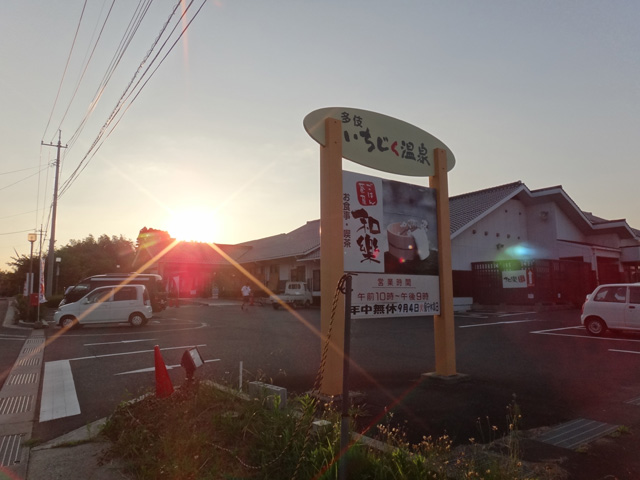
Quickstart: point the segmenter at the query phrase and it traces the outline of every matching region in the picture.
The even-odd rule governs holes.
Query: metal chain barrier
[[[340,279],[336,288],[333,299],[330,320],[327,332],[327,336],[324,343],[321,355],[321,360],[314,384],[311,391],[312,396],[315,394],[319,394],[321,383],[323,379],[329,347],[339,296],[345,293],[345,287],[346,275],[343,275]],[[291,480],[297,480],[298,475],[307,450],[311,435],[311,431],[313,423],[313,415],[308,423],[304,441],[297,465]],[[315,406],[315,401],[313,405]]]

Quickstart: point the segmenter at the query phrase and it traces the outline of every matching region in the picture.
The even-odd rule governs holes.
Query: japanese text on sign
[[[382,152],[390,151],[397,157],[417,162],[423,164],[431,165],[429,160],[428,149],[422,141],[418,146],[413,142],[406,139],[390,139],[386,136],[376,136],[370,132],[369,128],[361,115],[352,115],[346,111],[341,112],[341,119],[343,126],[344,142],[359,141],[363,142],[368,146],[367,151],[371,153],[375,150]]]
[[[351,314],[355,318],[365,318],[395,316],[435,315],[440,313],[438,277],[432,276],[382,274],[378,275],[370,274],[353,275],[353,286]]]
[[[527,288],[527,278],[525,270],[515,270],[511,271],[502,271],[502,282],[503,288]]]

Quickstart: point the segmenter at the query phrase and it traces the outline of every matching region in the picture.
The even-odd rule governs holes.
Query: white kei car
[[[590,335],[601,336],[608,330],[614,331],[621,330],[640,330],[640,283],[633,284],[608,284],[597,287],[594,292],[587,296],[586,300],[582,307],[581,322]]]
[[[136,327],[145,325],[152,316],[152,308],[149,293],[144,285],[130,285],[123,286],[108,286],[96,288],[76,302],[66,304],[58,308],[54,314],[54,321],[62,327],[69,328],[82,324],[105,323],[120,323],[127,322]]]

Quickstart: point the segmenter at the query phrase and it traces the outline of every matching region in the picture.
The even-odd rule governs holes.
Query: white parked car
[[[619,330],[640,330],[640,283],[633,284],[608,284],[597,287],[592,294],[588,295],[582,309],[581,322],[586,328],[588,333],[595,336],[602,336],[608,330],[614,331]]]
[[[71,327],[81,324],[104,323],[118,323],[127,322],[136,327],[145,325],[152,316],[152,308],[149,293],[144,285],[128,285],[126,286],[109,286],[96,288],[76,302],[63,305],[54,313],[54,321],[62,327]]]

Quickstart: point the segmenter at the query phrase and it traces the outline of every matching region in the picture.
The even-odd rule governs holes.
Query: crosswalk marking
[[[40,422],[76,415],[81,413],[71,370],[70,364],[68,360],[59,360],[61,361],[46,362],[44,366],[43,388],[42,390],[40,414]]]

